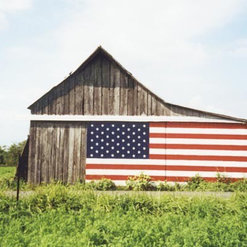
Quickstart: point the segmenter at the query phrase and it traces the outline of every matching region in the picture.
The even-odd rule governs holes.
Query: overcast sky
[[[24,140],[28,134],[29,122],[27,117],[30,113],[27,107],[51,88],[59,83],[73,71],[100,45],[110,53],[141,82],[165,100],[169,102],[209,111],[230,115],[247,119],[247,0],[130,0],[0,0],[0,145],[7,145]]]

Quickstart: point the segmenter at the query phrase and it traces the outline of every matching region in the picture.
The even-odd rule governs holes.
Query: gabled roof
[[[158,100],[169,108],[170,107],[175,107],[180,108],[186,110],[196,111],[196,112],[212,116],[212,117],[230,120],[236,121],[244,123],[247,123],[247,119],[238,118],[221,114],[209,112],[183,106],[174,104],[167,102],[155,94],[151,91],[145,86],[141,83],[126,69],[110,54],[104,49],[100,46],[79,66],[76,70],[60,83],[47,92],[46,94],[41,97],[29,106],[28,109],[32,109],[42,98],[51,93],[54,89],[58,87],[66,80],[70,77],[76,75],[82,71],[96,56],[100,55],[100,54],[104,56],[109,60],[116,65],[124,72],[133,79],[140,85],[145,89],[152,95],[158,99]]]

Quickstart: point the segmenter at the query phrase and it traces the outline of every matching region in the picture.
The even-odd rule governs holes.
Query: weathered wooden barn
[[[213,181],[216,172],[228,172],[232,178],[238,178],[247,174],[247,129],[246,120],[214,113],[189,108],[169,103],[158,97],[138,81],[102,47],[98,47],[88,59],[72,74],[28,107],[31,111],[31,117],[29,138],[19,166],[20,175],[33,184],[48,183],[54,180],[70,183],[107,177],[117,181],[124,181],[129,176],[143,172],[149,174],[154,180],[185,181],[188,177],[201,172],[207,172],[201,176]],[[135,142],[130,145],[117,142],[117,137],[126,142],[128,138]],[[135,138],[135,128],[142,133]],[[131,135],[122,135],[131,130]],[[121,135],[117,135],[117,131],[121,131]],[[108,137],[113,143],[107,142]],[[107,150],[108,145],[113,150]],[[116,149],[116,153],[111,152]]]

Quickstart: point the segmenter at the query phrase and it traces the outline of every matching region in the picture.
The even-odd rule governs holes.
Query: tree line
[[[16,144],[16,143],[13,144],[8,147],[6,146],[0,146],[0,165],[9,166],[16,166],[18,163],[18,158],[21,154],[24,148],[26,141],[22,141],[22,142]]]

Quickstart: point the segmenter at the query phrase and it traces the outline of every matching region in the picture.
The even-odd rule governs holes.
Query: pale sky
[[[247,0],[130,0],[0,0],[0,145],[9,145],[13,143],[22,141],[27,137],[29,129],[29,122],[28,117],[30,113],[27,107],[54,86],[58,84],[81,64],[100,44],[142,83],[165,100],[172,103],[247,119]]]

